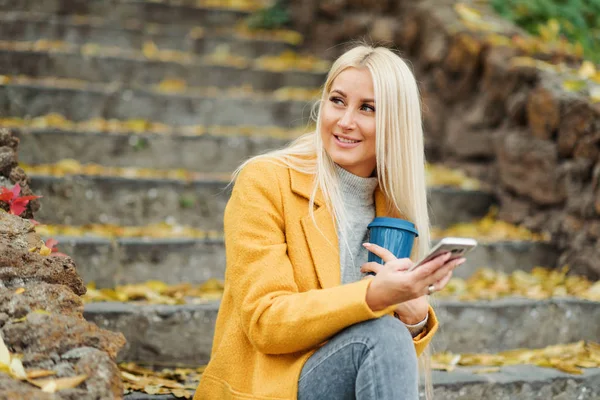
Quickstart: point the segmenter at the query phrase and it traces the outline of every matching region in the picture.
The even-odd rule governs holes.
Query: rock
[[[528,197],[541,205],[557,205],[563,203],[566,197],[564,178],[559,176],[557,167],[558,159],[558,152],[555,144],[549,141],[529,137],[519,132],[511,132],[502,137],[498,142],[497,153],[498,170],[501,182],[515,192]]]
[[[42,241],[41,237],[34,231],[34,226],[30,221],[11,214],[0,212],[0,241],[10,243],[11,247],[22,251],[26,251],[29,249],[40,245]]]
[[[347,15],[344,19],[341,27],[343,36],[343,40],[347,40],[349,38],[353,39],[365,35],[373,24],[374,17],[372,15],[365,13],[355,13]],[[326,29],[331,33],[331,25]]]
[[[444,72],[436,75],[436,81],[437,85],[442,91],[444,98],[455,101],[470,98],[474,89],[479,82],[479,72],[481,69],[481,57],[482,43],[473,36],[466,34],[458,34],[453,36],[450,42],[447,53],[442,63],[442,68]]]
[[[528,93],[524,91],[519,91],[511,95],[510,95],[506,101],[506,112],[511,121],[519,126],[526,126],[527,122],[527,118],[526,107],[527,103]]]
[[[0,400],[14,400],[18,399],[37,400],[57,400],[55,394],[43,392],[38,388],[28,383],[16,380],[10,377],[9,375],[0,373]]]
[[[7,289],[0,289],[0,313],[4,313],[11,319],[16,319],[21,318],[36,310],[44,310],[50,313],[64,315],[73,315],[80,316],[83,311],[83,304],[80,297],[63,285],[55,285],[44,283],[27,285],[24,292],[15,295],[15,288]]]
[[[586,241],[580,244],[570,246],[561,256],[559,261],[561,265],[569,265],[570,271],[574,274],[583,275],[592,280],[600,280],[600,266],[597,261],[600,257],[600,240],[594,241]]]
[[[422,91],[423,105],[423,114],[426,152],[428,160],[433,161],[439,158],[443,150],[446,130],[447,113],[447,109],[444,103],[439,98],[428,91]]]
[[[537,79],[537,71],[513,66],[506,62],[517,55],[517,50],[513,48],[504,47],[492,47],[486,50],[483,55],[482,65],[483,71],[481,83],[482,92],[486,93],[486,96],[504,102],[517,91],[528,91],[528,86]]]
[[[560,122],[560,105],[558,100],[553,92],[543,87],[538,87],[530,92],[529,95],[526,108],[529,127],[533,136],[537,138],[546,140],[552,138]]]
[[[51,314],[46,314],[31,312],[23,322],[13,323],[7,323],[2,329],[6,344],[12,351],[23,355],[23,363],[33,363],[42,359],[57,357],[75,348],[84,347],[92,347],[107,353],[114,361],[120,348],[124,346],[125,340],[122,334],[100,329],[95,324],[85,321],[81,315],[75,316]]]
[[[123,394],[123,387],[119,369],[110,357],[105,353],[99,350],[92,348],[86,348],[90,350],[82,355],[77,362],[74,367],[77,374],[85,374],[89,376],[84,383],[85,387],[85,395],[90,399],[112,399],[121,398]]]
[[[600,153],[600,131],[592,134],[588,134],[582,137],[578,140],[573,152],[573,156],[577,159],[589,160],[590,161],[595,161]],[[560,153],[560,147],[559,150]]]
[[[330,18],[334,18],[340,13],[344,10],[347,4],[347,0],[326,0],[319,3],[319,11],[326,16]]]
[[[574,101],[565,107],[565,111],[561,117],[558,132],[558,146],[559,154],[563,157],[567,157],[572,155],[580,139],[591,133],[593,137],[597,136],[592,131],[594,123],[598,116],[586,101]],[[578,150],[579,156],[587,157],[592,155],[585,150],[580,148]]]
[[[395,44],[403,51],[409,54],[414,54],[415,46],[416,46],[420,31],[419,30],[419,25],[416,19],[403,15],[398,27],[397,28],[397,32],[395,40]]]
[[[367,10],[371,13],[380,13],[388,11],[392,2],[391,0],[347,0],[348,6],[352,9]]]
[[[373,23],[372,27],[370,31],[370,36],[373,41],[379,44],[392,45],[398,28],[398,22],[397,18],[393,17],[381,17],[375,19]]]
[[[443,26],[440,22],[432,18],[419,18],[421,36],[419,39],[420,47],[418,53],[418,60],[421,68],[426,68],[437,65],[445,58],[448,50],[448,38]]]
[[[0,127],[0,147],[4,147],[5,146],[10,148],[15,152],[16,152],[19,144],[19,140],[16,135],[15,135],[9,130],[5,128]]]
[[[14,150],[7,146],[2,146],[0,149],[0,175],[8,175],[13,168],[17,166],[16,156]]]
[[[10,243],[0,242],[0,285],[7,287],[19,287],[25,284],[43,282],[54,284],[62,284],[69,288],[76,294],[81,295],[85,293],[86,289],[82,280],[77,273],[75,264],[70,257],[48,256],[43,256],[36,252],[29,252],[23,253],[22,249],[17,248]]]
[[[465,125],[459,118],[452,118],[448,124],[447,135],[445,143],[445,148],[449,153],[464,159],[473,158],[492,158],[495,154],[494,144],[495,131],[483,129],[468,129]]]

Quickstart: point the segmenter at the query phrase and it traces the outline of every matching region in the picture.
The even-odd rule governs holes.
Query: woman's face
[[[334,162],[351,173],[363,177],[371,176],[376,166],[376,126],[374,92],[372,79],[369,71],[365,68],[358,69],[351,67],[341,72],[334,80],[329,93],[322,107],[321,114],[321,136],[325,150]]]

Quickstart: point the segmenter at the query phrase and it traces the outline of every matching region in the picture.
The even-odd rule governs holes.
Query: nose
[[[338,121],[337,124],[341,129],[347,131],[347,130],[351,130],[355,127],[355,123],[353,113],[353,111],[349,109],[348,108]]]

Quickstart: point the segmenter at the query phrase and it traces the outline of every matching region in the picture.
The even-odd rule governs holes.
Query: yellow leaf
[[[583,371],[575,366],[574,364],[565,362],[556,362],[555,364],[554,362],[554,367],[564,372],[580,375],[583,374]]]
[[[161,387],[156,385],[146,385],[144,388],[144,392],[151,395],[155,394],[159,394],[161,391]]]
[[[575,92],[583,90],[586,86],[586,82],[583,80],[564,80],[562,84],[563,89],[564,89],[571,92]]]
[[[52,252],[52,250],[46,246],[44,245],[42,245],[40,251],[40,255],[45,256],[49,256]]]
[[[0,336],[0,365],[4,365],[8,367],[10,364],[11,357],[7,347],[4,342],[1,334]]]
[[[27,379],[27,375],[25,371],[22,363],[20,359],[15,357],[13,357],[11,361],[10,368],[12,375],[18,379]]]
[[[485,374],[498,372],[502,369],[499,367],[489,367],[487,368],[482,368],[473,370],[470,372],[477,374]]]
[[[27,378],[30,379],[35,379],[56,375],[56,371],[46,370],[34,370],[27,372]]]
[[[147,58],[151,59],[154,58],[159,54],[159,50],[154,42],[150,41],[146,41],[143,45],[142,50],[143,55]]]
[[[29,251],[27,252],[32,253],[38,250],[38,247],[33,247],[27,250]]]
[[[21,294],[25,292],[25,288],[21,287],[19,288],[13,293],[17,294]]]
[[[585,60],[582,64],[580,68],[577,73],[580,78],[586,79],[590,78],[596,75],[597,72],[595,66],[592,62]]]
[[[470,21],[479,21],[481,18],[481,13],[473,8],[470,7],[463,3],[458,3],[454,5],[455,12],[456,11],[459,15],[459,16],[465,20]]]
[[[187,84],[184,80],[178,79],[168,79],[160,82],[157,86],[157,91],[178,93],[186,91]]]
[[[54,393],[61,390],[74,388],[78,386],[87,379],[88,375],[84,374],[71,377],[52,379],[41,379],[35,380],[31,379],[27,381],[41,388],[45,392],[50,393]]]
[[[600,102],[600,86],[596,86],[591,88],[590,89],[590,98],[594,104],[595,103]]]
[[[174,396],[178,398],[190,399],[192,396],[190,392],[184,389],[172,389],[170,393]]]

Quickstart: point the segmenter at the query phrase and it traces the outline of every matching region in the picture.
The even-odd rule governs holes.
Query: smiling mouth
[[[348,139],[335,135],[334,135],[336,139],[343,143],[352,144],[358,143],[361,141],[359,140],[352,140]]]

